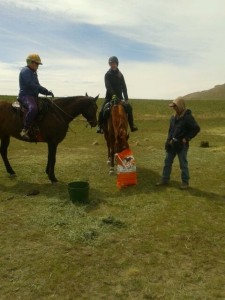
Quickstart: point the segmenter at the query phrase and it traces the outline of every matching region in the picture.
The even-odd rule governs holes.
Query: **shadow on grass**
[[[170,185],[164,187],[157,187],[155,183],[161,180],[161,174],[155,172],[150,169],[144,168],[138,168],[137,174],[138,176],[138,183],[137,185],[122,189],[120,191],[122,195],[130,195],[144,193],[148,194],[152,192],[166,193],[165,192],[167,188],[176,188],[180,191],[180,181],[174,181],[174,180],[170,182]],[[195,188],[191,187],[188,189],[180,192],[184,193],[188,193],[193,196],[201,198],[205,198],[208,200],[215,200],[224,201],[225,199],[225,195],[221,195],[213,192],[202,190]]]
[[[137,170],[137,185],[133,186],[128,186],[130,187],[120,189],[119,192],[123,194],[130,195],[144,193],[148,194],[155,191],[155,186],[156,182],[160,180],[160,175],[154,171],[153,170],[141,167],[140,166]]]
[[[73,203],[76,205],[86,205],[86,210],[89,211],[97,209],[102,203],[106,203],[108,198],[116,198],[122,196],[128,196],[132,195],[156,193],[165,193],[166,189],[176,188],[179,189],[180,182],[176,181],[171,181],[170,185],[165,187],[158,187],[154,185],[161,179],[161,174],[157,173],[150,169],[139,167],[137,171],[137,177],[138,181],[137,185],[115,190],[115,186],[112,187],[112,191],[108,191],[104,189],[104,185],[103,187],[98,189],[91,187],[89,193],[89,203]],[[59,182],[55,184],[47,183],[32,183],[28,182],[20,181],[16,178],[12,179],[11,183],[15,182],[15,184],[6,185],[0,184],[0,191],[8,193],[8,194],[4,200],[12,200],[18,195],[22,197],[38,198],[38,195],[46,197],[47,198],[57,198],[65,203],[70,203],[71,201],[69,197],[67,183],[63,182]],[[182,193],[188,193],[193,196],[201,198],[205,198],[209,200],[216,200],[225,201],[225,195],[220,195],[213,192],[202,190],[195,188],[190,187],[188,190],[182,191]],[[32,191],[38,191],[37,195],[33,195],[32,196]],[[29,192],[31,195],[28,196]]]
[[[68,188],[68,184],[63,182],[59,182],[54,184],[48,183],[32,183],[28,182],[20,181],[16,177],[11,179],[7,185],[0,184],[0,193],[3,193],[3,196],[1,198],[2,201],[12,201],[18,199],[18,197],[26,199],[34,200],[38,200],[40,197],[44,197],[48,199],[56,198],[66,205],[72,203],[76,206],[85,206],[87,211],[94,210],[98,208],[100,204],[105,202],[106,194],[100,190],[95,189],[91,187],[89,193],[89,200],[87,203],[83,202],[72,202],[69,195]]]
[[[180,187],[180,181],[178,181],[172,180],[168,186],[156,187],[155,186],[155,191],[164,191],[164,192],[168,189],[175,188],[179,190],[185,196],[187,193],[195,197],[204,198],[211,201],[223,201],[225,204],[225,195],[216,194],[216,193],[208,191],[197,189],[199,188],[194,188],[190,186],[187,190],[181,190]]]
[[[90,187],[89,196],[89,203],[73,203],[76,205],[86,205],[86,210],[89,211],[96,210],[102,204],[107,203],[107,199],[112,198],[117,198],[121,196],[145,193],[147,194],[153,191],[156,183],[159,179],[159,174],[158,174],[150,169],[144,168],[138,168],[138,184],[135,186],[133,186],[119,190],[116,186],[116,177],[115,180],[115,185],[110,188],[109,186],[105,187],[104,184],[99,188]],[[43,197],[50,198],[57,198],[62,201],[66,204],[71,202],[68,191],[67,183],[61,182],[56,183],[58,184],[44,183],[33,183],[21,181],[16,177],[5,185],[0,184],[0,190],[7,193],[5,200],[9,199],[13,200],[17,196],[34,199],[38,199],[39,195]],[[26,195],[33,191],[37,191],[40,192],[36,195],[27,196]]]
[[[193,196],[197,197],[206,198],[209,200],[214,201],[223,201],[225,204],[225,195],[220,195],[213,192],[208,191],[210,192],[205,191],[195,188],[190,187],[187,191],[187,192]]]
[[[28,196],[38,197],[38,195],[41,195],[46,197],[47,198],[55,197],[56,196],[60,199],[66,198],[65,197],[67,190],[67,185],[64,183],[51,184],[47,183],[33,183],[21,181],[16,178],[12,179],[12,180],[10,185],[6,185],[0,184],[0,190],[3,192],[9,193],[9,195],[21,196],[21,197],[25,196],[30,197]]]

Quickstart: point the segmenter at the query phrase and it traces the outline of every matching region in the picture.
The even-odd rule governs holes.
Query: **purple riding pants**
[[[28,110],[24,120],[24,129],[28,129],[33,123],[38,113],[38,108],[36,100],[36,98],[32,96],[22,96],[20,100],[23,106]]]

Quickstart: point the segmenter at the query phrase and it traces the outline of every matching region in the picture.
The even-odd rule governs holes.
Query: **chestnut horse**
[[[107,121],[104,121],[103,126],[104,136],[107,144],[108,152],[108,160],[107,162],[109,166],[110,164],[110,169],[109,174],[113,174],[114,172],[114,157],[115,153],[118,153],[128,148],[129,148],[128,142],[128,138],[129,136],[127,132],[128,130],[128,118],[124,108],[120,101],[119,103],[112,104],[109,117]]]
[[[50,102],[48,98],[49,106],[48,111],[42,120],[43,121],[38,122],[38,125],[42,139],[42,141],[48,144],[48,156],[46,169],[46,173],[52,183],[57,181],[54,170],[55,166],[57,146],[65,137],[69,127],[69,123],[80,114],[81,114],[93,128],[97,125],[97,119],[96,115],[97,111],[97,107],[96,103],[98,96],[94,97],[89,97],[86,93],[86,96],[78,96],[58,98]],[[6,170],[11,176],[16,175],[10,164],[7,156],[7,152],[10,141],[10,136],[15,138],[21,140],[20,132],[23,126],[23,117],[21,111],[15,110],[10,102],[2,101],[0,103],[0,138],[1,142],[0,151]]]

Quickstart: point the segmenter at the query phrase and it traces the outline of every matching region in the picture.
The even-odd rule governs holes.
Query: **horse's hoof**
[[[51,181],[52,184],[57,184],[58,183],[57,179],[56,181]]]
[[[14,178],[18,176],[14,173],[13,173],[9,175],[11,177],[9,178]]]
[[[110,167],[111,162],[109,159],[107,162],[108,167],[109,165]]]
[[[110,169],[109,174],[110,175],[114,175],[114,169]]]

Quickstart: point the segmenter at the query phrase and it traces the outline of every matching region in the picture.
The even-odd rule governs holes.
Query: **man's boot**
[[[128,113],[128,122],[132,133],[133,132],[138,130],[138,128],[134,126],[133,115],[133,114],[131,109]]]

